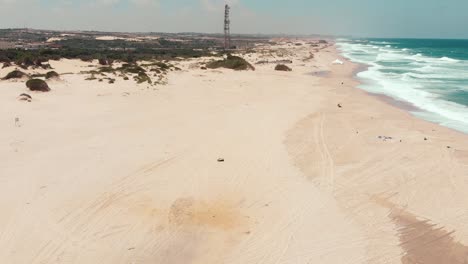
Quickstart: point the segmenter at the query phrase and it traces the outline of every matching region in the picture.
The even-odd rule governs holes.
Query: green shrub
[[[292,69],[287,66],[283,64],[278,64],[275,68],[276,71],[292,71]]]
[[[146,70],[139,66],[135,64],[123,64],[122,67],[121,67],[116,70],[119,70],[124,73],[135,73],[133,74],[145,73],[146,71]]]
[[[5,68],[10,67],[13,65],[9,62],[4,62],[2,68],[2,69]]]
[[[32,91],[37,91],[46,92],[50,91],[50,89],[46,82],[44,80],[38,79],[31,79],[26,82],[26,86]]]
[[[102,73],[114,73],[115,71],[115,69],[109,66],[107,67],[103,67],[99,68],[99,72]]]
[[[207,64],[206,67],[211,69],[222,68],[226,68],[236,70],[255,70],[255,68],[248,62],[244,59],[240,57],[236,56],[228,55],[227,59],[222,60],[214,61]]]
[[[9,73],[3,78],[4,80],[15,79],[19,79],[27,76],[27,74],[18,70],[15,70]]]
[[[142,72],[137,75],[139,76],[134,76],[134,80],[139,84],[146,82],[149,82],[147,83],[152,84],[152,80],[151,79],[146,73]]]
[[[166,70],[170,68],[171,66],[163,62],[157,62],[154,64],[163,70]]]
[[[46,73],[45,78],[48,79],[57,79],[61,76],[56,72],[54,71],[50,71]]]

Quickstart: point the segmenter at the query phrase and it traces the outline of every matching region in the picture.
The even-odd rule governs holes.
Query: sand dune
[[[171,73],[165,86],[140,85],[118,79],[114,85],[86,80],[79,72],[88,67],[85,63],[65,60],[52,65],[58,73],[73,72],[50,84],[52,92],[44,94],[34,93],[32,103],[16,101],[16,97],[27,90],[22,82],[0,82],[0,102],[2,106],[0,142],[0,263],[7,263],[253,263],[426,263],[427,252],[434,252],[434,245],[442,245],[431,263],[465,263],[468,240],[468,200],[465,194],[468,173],[468,144],[465,135],[416,119],[407,113],[356,89],[356,81],[351,78],[357,66],[339,57],[333,47],[317,50],[312,60],[307,45],[292,47],[283,44],[245,57],[250,61],[291,59],[293,72],[275,72],[273,64],[256,65],[257,71],[201,70],[191,66],[203,59],[178,63],[184,71]],[[336,58],[345,61],[345,65],[332,65]],[[390,136],[392,140],[383,141],[379,136]],[[2,75],[12,68],[0,70]]]

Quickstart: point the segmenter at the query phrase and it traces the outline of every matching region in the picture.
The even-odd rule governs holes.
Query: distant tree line
[[[0,50],[0,62],[9,64],[13,63],[24,68],[32,66],[42,67],[47,62],[50,60],[59,60],[63,58],[70,59],[79,59],[83,61],[100,60],[106,60],[121,61],[129,63],[144,60],[151,60],[155,59],[160,60],[173,60],[178,57],[183,58],[190,58],[206,56],[211,56],[211,53],[207,50],[181,49],[140,49],[121,51],[123,50],[112,50],[108,49],[98,50],[79,48],[64,48],[60,49],[23,50],[12,49],[6,50]]]

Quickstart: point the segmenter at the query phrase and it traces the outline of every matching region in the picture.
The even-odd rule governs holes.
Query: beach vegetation
[[[26,86],[32,91],[37,91],[46,92],[50,91],[50,89],[48,85],[44,80],[38,79],[31,79],[26,82]]]
[[[3,69],[4,68],[11,67],[12,66],[11,62],[4,62],[2,68]]]
[[[128,63],[124,64],[120,67],[116,69],[120,71],[123,73],[131,73],[135,74],[144,73],[146,72],[146,70],[140,66],[139,66],[136,64],[131,63]]]
[[[23,72],[18,70],[15,70],[11,72],[6,75],[3,79],[3,80],[16,79],[20,79],[28,76],[27,75],[27,74]]]
[[[226,59],[213,61],[207,64],[206,67],[211,69],[224,68],[240,71],[241,70],[255,70],[255,69],[251,64],[241,57],[237,56],[234,56],[229,54]]]
[[[60,76],[57,72],[53,71],[50,71],[46,73],[45,76],[46,79],[56,79],[60,78]]]
[[[150,77],[144,72],[140,72],[140,73],[137,74],[139,75],[134,76],[134,80],[139,84],[146,82],[150,84],[152,84],[152,81]]]
[[[282,64],[278,64],[277,66],[276,64],[275,70],[278,71],[292,71],[292,69],[286,65]]]
[[[97,79],[94,74],[90,74],[92,75],[84,80],[96,80]]]

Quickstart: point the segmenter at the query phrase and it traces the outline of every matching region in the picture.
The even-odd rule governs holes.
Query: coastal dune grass
[[[57,79],[61,76],[56,72],[54,71],[50,71],[46,73],[45,78],[48,79]]]
[[[31,79],[26,82],[26,86],[32,91],[50,92],[50,89],[46,82],[44,80],[38,79]]]
[[[283,64],[278,64],[275,68],[276,71],[291,71],[293,70],[289,67]]]
[[[23,72],[18,70],[15,70],[11,72],[6,75],[3,79],[3,80],[16,79],[20,79],[28,76],[27,75],[27,74]]]
[[[226,59],[214,61],[207,64],[206,67],[210,69],[225,68],[239,71],[244,70],[255,70],[255,68],[248,62],[244,59],[238,56],[228,55]]]

